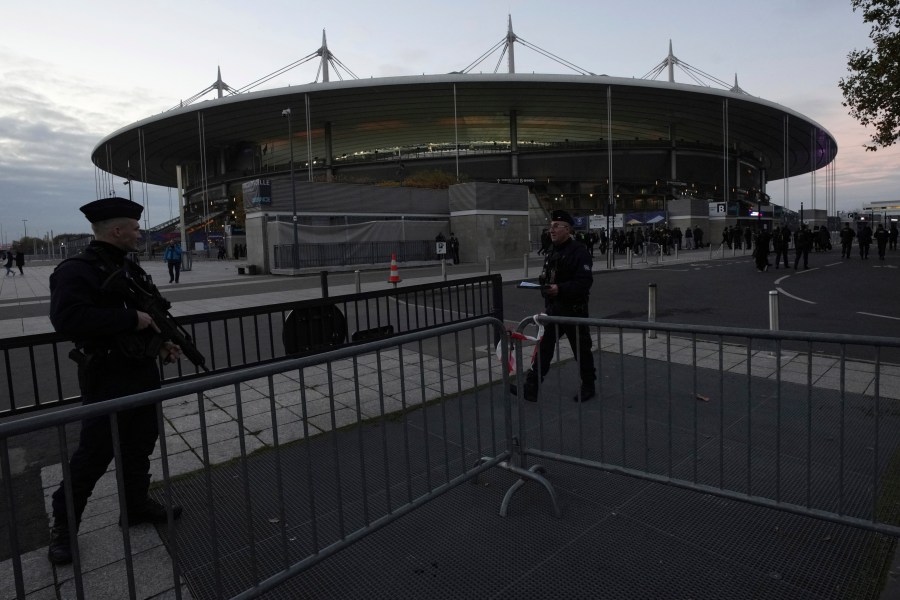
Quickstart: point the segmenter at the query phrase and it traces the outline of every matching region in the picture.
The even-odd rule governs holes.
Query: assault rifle
[[[148,276],[139,281],[132,276],[126,269],[119,269],[108,277],[103,286],[114,282],[135,308],[148,314],[159,329],[157,348],[162,346],[163,342],[170,341],[179,346],[183,354],[196,366],[206,372],[210,371],[205,365],[205,358],[195,346],[189,333],[183,329],[169,312],[172,303],[164,298]]]

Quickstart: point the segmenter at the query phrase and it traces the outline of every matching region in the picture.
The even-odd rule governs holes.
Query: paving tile
[[[341,408],[334,411],[334,423],[337,428],[341,428],[345,426],[359,422],[361,420],[355,410],[347,408]],[[322,431],[331,431],[333,428],[331,414],[327,415],[320,415],[309,419],[310,424]]]
[[[56,598],[52,566],[47,557],[47,547],[37,549],[20,555],[23,585],[24,590],[29,599],[46,598]],[[0,562],[0,598],[6,600],[16,598],[14,567],[12,559]]]
[[[220,464],[240,457],[241,453],[239,438],[235,437],[210,444],[208,450],[210,464]],[[246,434],[244,438],[246,456],[258,450],[266,445],[255,435]]]
[[[281,445],[290,443],[305,438],[306,436],[302,420],[298,419],[297,420],[285,422],[279,422],[277,431],[278,433],[278,444]],[[259,440],[266,445],[271,447],[275,445],[274,438],[273,429],[270,427],[265,429],[260,430],[256,435]],[[321,432],[313,426],[309,431],[310,435],[316,435]]]
[[[208,444],[213,444],[225,440],[234,439],[238,431],[238,426],[236,421],[232,421],[208,427],[206,434]],[[200,430],[194,430],[183,433],[182,436],[191,447],[196,449],[202,447],[202,435]]]
[[[202,468],[201,451],[199,447],[193,447],[192,449],[169,456],[168,465],[169,473],[171,477],[175,477],[193,472]],[[162,481],[162,464],[160,459],[152,459],[150,471],[154,481]]]
[[[198,412],[168,419],[168,422],[176,432],[181,433],[197,430],[201,427],[201,416],[198,408]],[[229,409],[222,409],[215,406],[205,407],[203,418],[208,426],[215,425],[233,420],[233,415],[228,412]]]
[[[259,431],[272,428],[272,412],[268,411],[246,417],[243,422],[244,428],[249,432],[253,434]],[[276,423],[280,424],[297,421],[301,418],[286,408],[276,408],[275,413]]]
[[[137,554],[133,558],[135,590],[137,598],[149,598],[163,593],[175,586],[170,558],[163,547],[159,546]],[[85,597],[94,599],[127,597],[128,584],[123,559],[85,573],[83,579]],[[61,583],[58,596],[63,600],[76,597],[76,590],[73,579],[69,578]]]

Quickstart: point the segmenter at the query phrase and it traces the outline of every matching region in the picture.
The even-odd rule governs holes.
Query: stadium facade
[[[770,203],[766,189],[773,181],[826,169],[826,181],[832,177],[838,145],[823,126],[789,108],[746,94],[736,84],[732,89],[591,74],[544,75],[513,73],[489,74],[462,73],[332,81],[226,95],[184,106],[138,121],[107,136],[94,149],[91,160],[104,174],[176,188],[182,201],[181,235],[189,237],[191,228],[210,234],[246,226],[247,261],[265,271],[279,272],[297,266],[284,258],[297,238],[308,256],[312,245],[432,241],[438,232],[454,231],[460,239],[464,260],[519,256],[532,249],[551,209],[566,208],[585,226],[698,225],[713,237],[727,225],[758,227],[787,218],[787,211]],[[421,183],[443,177],[450,183],[448,189],[424,189]]]

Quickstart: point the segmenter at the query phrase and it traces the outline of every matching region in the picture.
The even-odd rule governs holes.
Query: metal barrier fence
[[[484,316],[503,317],[502,282],[500,275],[482,276],[326,298],[221,311],[178,317],[178,322],[189,332],[211,371],[222,372],[281,359],[290,355],[314,352],[338,346]],[[66,357],[72,344],[59,334],[49,333],[0,339],[0,371],[6,380],[6,387],[0,387],[0,418],[80,400],[75,363]],[[195,377],[199,370],[185,359],[176,365],[160,366],[164,379],[173,382]]]
[[[0,423],[0,470],[16,597],[26,597],[31,580],[47,566],[22,560],[18,539],[21,494],[10,468],[10,453],[23,441],[55,432],[61,469],[44,477],[47,482],[67,475],[67,425],[88,417],[109,415],[116,447],[116,412],[153,404],[162,437],[151,470],[163,483],[152,492],[160,502],[185,505],[185,516],[163,534],[165,545],[152,564],[130,559],[136,543],[128,529],[117,528],[122,482],[108,472],[88,504],[80,535],[107,536],[107,544],[93,536],[70,570],[55,570],[77,597],[101,598],[100,585],[123,597],[175,596],[252,598],[278,588],[288,596],[303,596],[303,578],[292,579],[334,554],[496,465],[520,477],[502,500],[501,515],[526,481],[542,485],[554,514],[561,515],[555,492],[541,465],[526,466],[530,458],[547,459],[622,474],[899,536],[900,368],[881,361],[900,350],[900,339],[538,316],[541,325],[585,325],[598,341],[590,357],[598,368],[598,398],[588,403],[572,403],[578,375],[563,348],[557,347],[555,361],[534,402],[510,402],[507,368],[490,351],[500,335],[500,357],[509,353],[501,321],[484,318],[197,379],[127,398]],[[110,553],[124,559],[121,574],[105,573],[102,583],[84,574]],[[872,360],[847,359],[849,346],[869,348]],[[516,347],[518,389],[523,389],[523,347]]]
[[[547,327],[586,326],[600,348],[590,357],[598,368],[597,401],[573,404],[579,373],[572,364],[558,364],[560,352],[568,359],[573,355],[557,344],[556,363],[540,386],[538,403],[519,402],[519,438],[524,454],[633,476],[892,535],[900,535],[900,366],[882,363],[882,354],[897,356],[900,338],[872,337],[554,317],[541,315],[520,322],[520,332],[535,321]],[[522,341],[517,341],[518,387],[524,386]],[[853,360],[847,358],[850,347],[854,347]]]
[[[487,349],[500,337],[503,353],[508,350],[502,322],[486,317],[358,346],[207,377],[132,396],[0,423],[0,457],[16,596],[23,598],[35,588],[28,587],[46,568],[44,560],[22,563],[18,529],[19,497],[10,469],[10,447],[41,432],[56,432],[57,448],[69,499],[67,425],[89,417],[110,417],[113,447],[119,449],[117,413],[141,406],[154,406],[161,436],[150,470],[162,483],[150,492],[166,506],[184,505],[184,516],[175,524],[170,520],[163,536],[166,548],[151,562],[132,559],[136,533],[114,526],[124,503],[118,451],[115,472],[108,472],[98,485],[81,522],[80,537],[91,536],[91,543],[73,544],[73,569],[56,569],[56,585],[66,585],[78,598],[119,597],[181,596],[251,598],[284,584],[303,586],[291,578],[447,491],[496,466],[545,484],[543,477],[508,464],[513,445],[508,373]],[[102,578],[85,576],[102,559],[123,559],[122,572],[105,572]]]
[[[426,240],[396,241],[368,242],[339,242],[324,244],[298,243],[299,254],[298,259],[300,268],[358,265],[385,264],[390,262],[392,254],[396,255],[397,260],[402,262],[438,260],[439,258],[435,252],[435,242]],[[294,244],[274,245],[274,258],[273,267],[277,269],[288,269],[293,267],[292,249]]]

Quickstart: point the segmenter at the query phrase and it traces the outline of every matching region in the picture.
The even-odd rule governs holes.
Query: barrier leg
[[[544,487],[550,497],[553,513],[556,518],[562,518],[557,495],[553,486],[546,478],[541,475],[544,471],[543,467],[539,465],[533,465],[527,470],[513,465],[506,461],[497,464],[497,466],[505,469],[519,475],[519,479],[511,485],[504,496],[499,513],[501,517],[507,517],[509,505],[515,492],[523,486],[530,480],[540,484]],[[480,458],[476,465],[489,460],[488,458]]]

